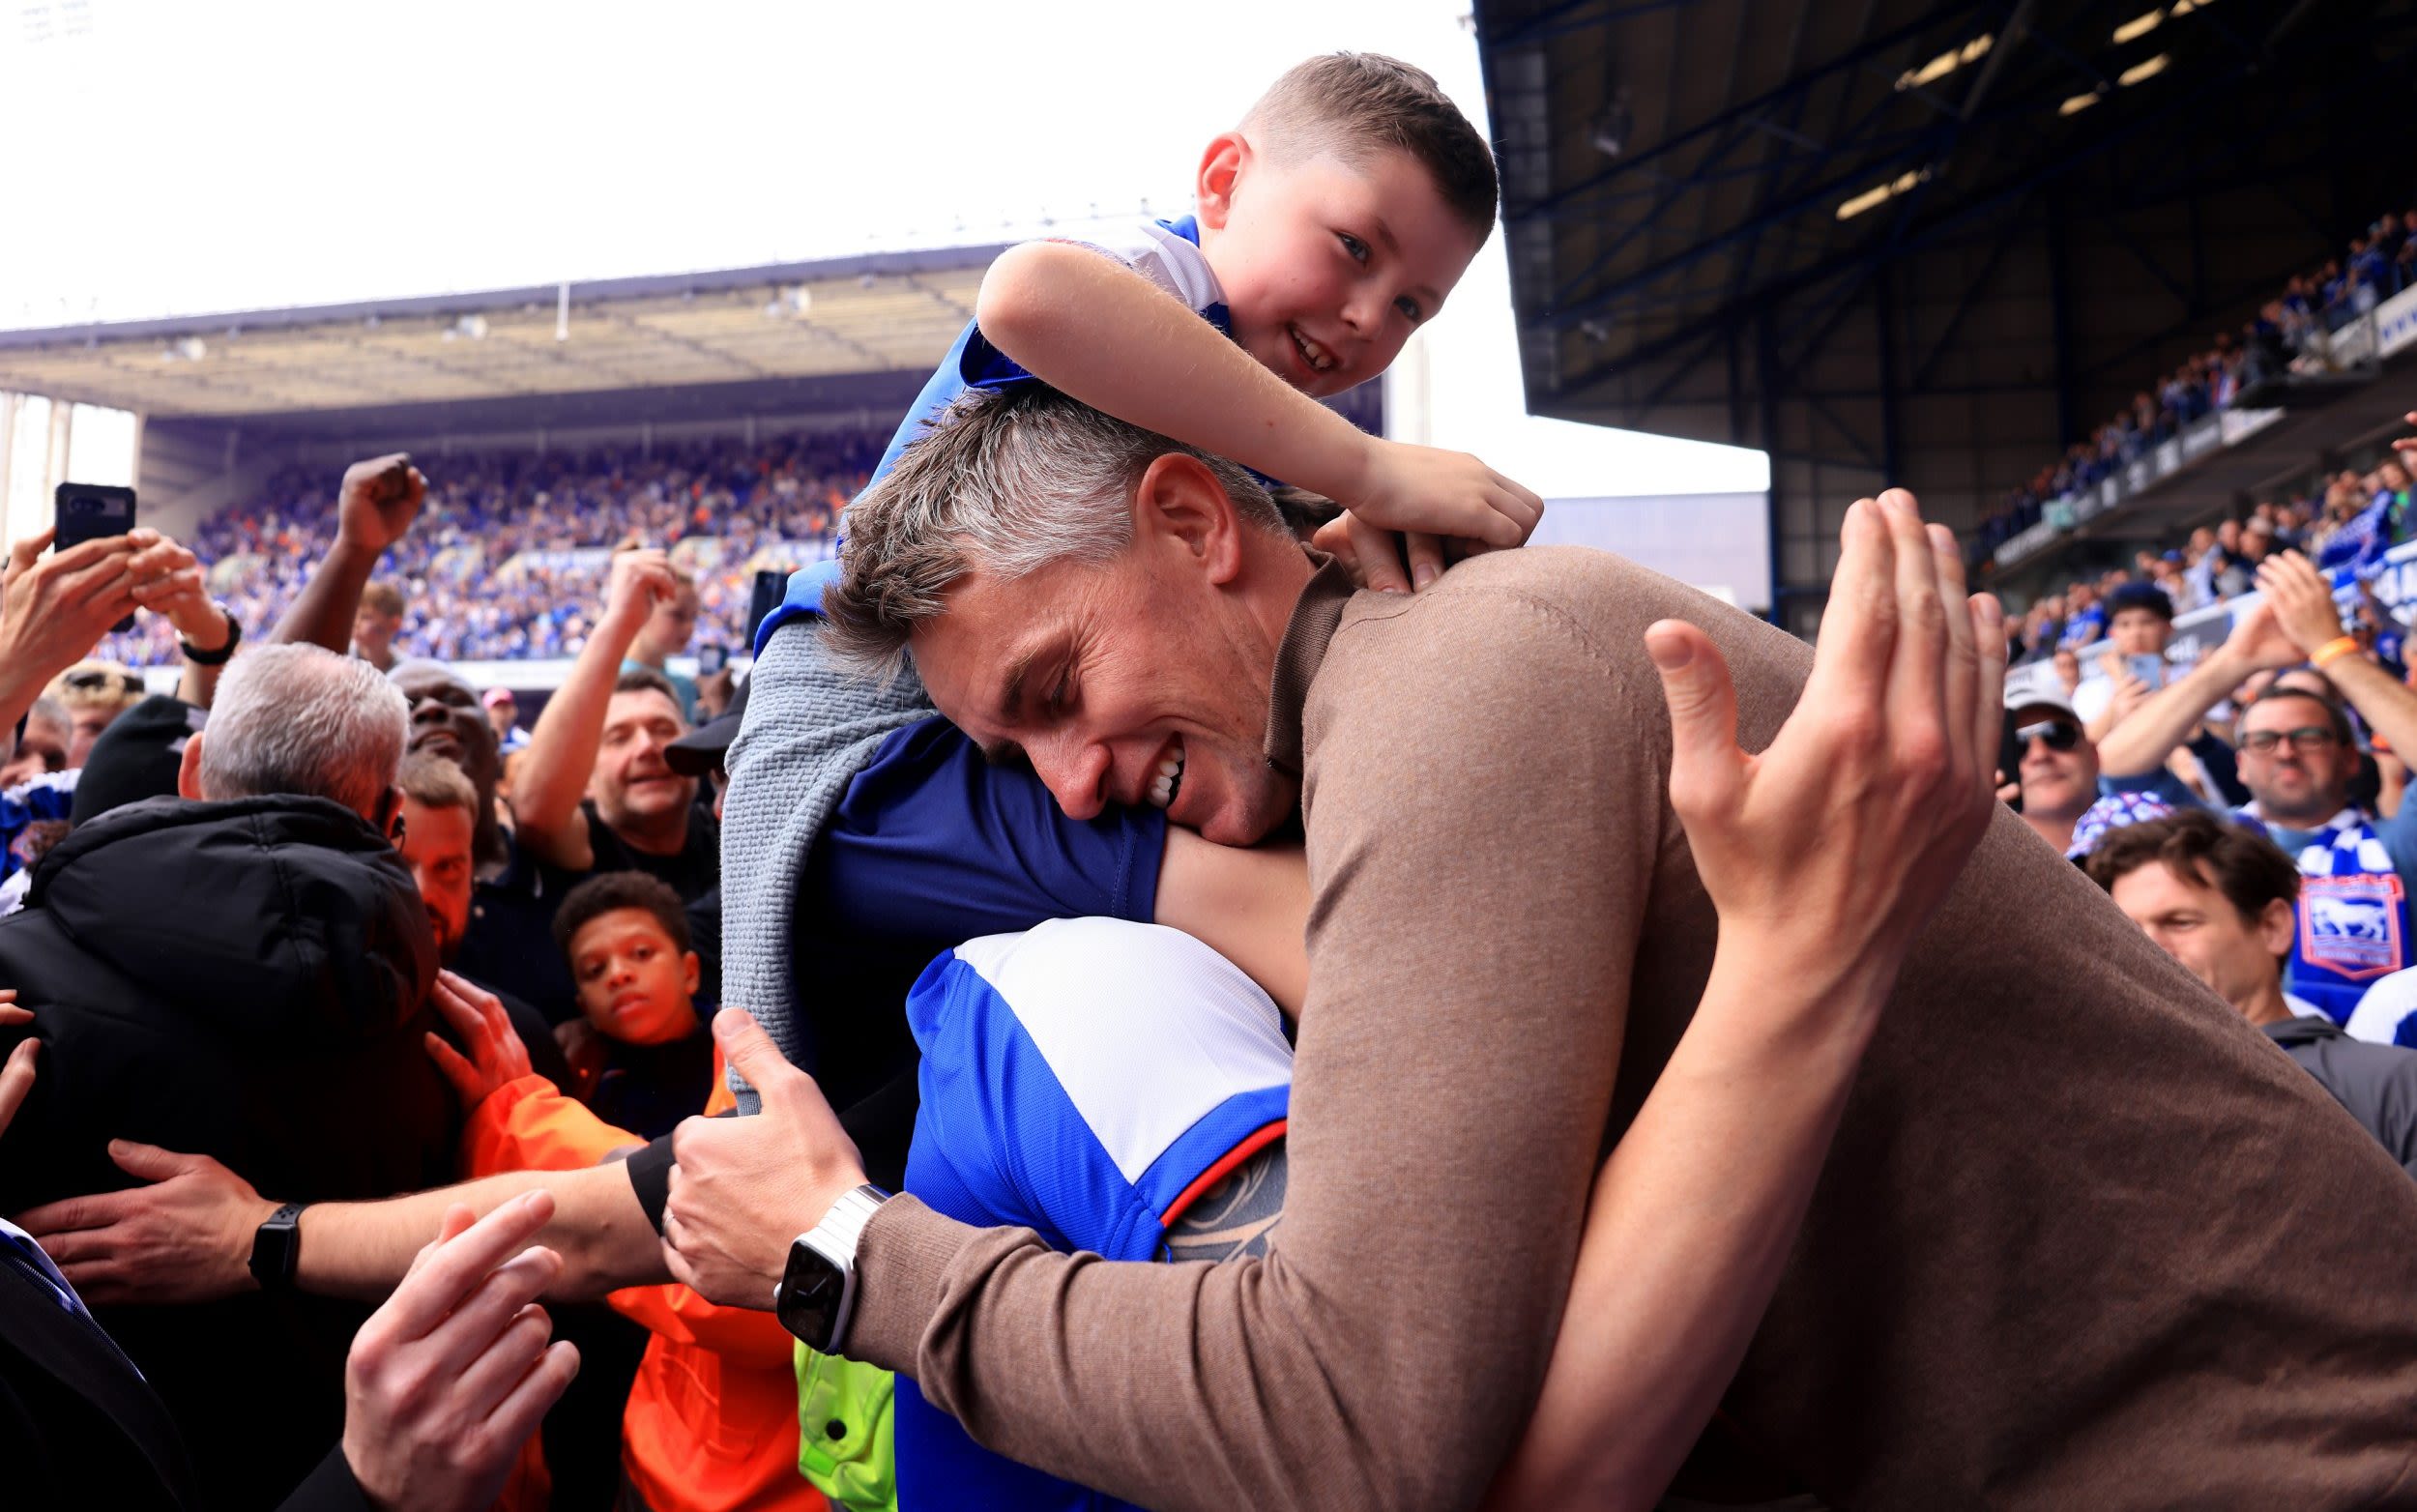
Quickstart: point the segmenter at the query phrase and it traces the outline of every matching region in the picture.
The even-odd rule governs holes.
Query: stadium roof
[[[2405,108],[2417,3],[2401,0],[1478,0],[1478,32],[1502,162],[1507,233],[1529,407],[1539,413],[1762,448],[1773,455],[1782,591],[1802,594],[1799,628],[1816,613],[1837,509],[1881,480],[1908,483],[1952,523],[1964,523],[2302,270],[2334,255],[2380,211],[2406,209],[2417,117]]]
[[[149,321],[0,332],[0,388],[141,411],[151,418],[269,421],[303,425],[310,419],[403,415],[489,404],[542,415],[550,398],[684,389],[807,393],[822,379],[930,371],[970,317],[982,274],[998,247],[879,254],[725,271]]]

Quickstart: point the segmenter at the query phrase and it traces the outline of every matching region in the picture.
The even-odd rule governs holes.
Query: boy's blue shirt
[[[1230,314],[1212,273],[1199,252],[1200,237],[1196,218],[1157,221],[1114,244],[1083,242],[1139,271],[1162,289],[1184,302],[1222,334],[1231,334]],[[970,321],[910,407],[866,484],[887,477],[905,449],[961,394],[971,390],[1004,389],[1040,381],[982,336],[977,323]],[[768,615],[756,632],[752,650],[760,656],[773,630],[795,620],[819,613],[824,590],[839,576],[836,558],[805,567],[792,575],[783,603]]]

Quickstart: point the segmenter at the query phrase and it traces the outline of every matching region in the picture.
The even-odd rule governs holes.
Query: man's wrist
[[[232,635],[233,618],[214,601],[206,601],[201,610],[180,617],[171,617],[171,625],[182,640],[195,649],[205,652],[214,652],[223,648]]]

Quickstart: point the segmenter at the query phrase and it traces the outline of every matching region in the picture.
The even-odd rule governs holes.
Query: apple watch
[[[256,1230],[248,1265],[249,1271],[263,1292],[291,1292],[299,1262],[299,1234],[298,1221],[306,1205],[290,1202],[280,1207]]]
[[[814,1228],[793,1240],[781,1282],[775,1290],[774,1312],[785,1329],[819,1353],[833,1354],[840,1352],[852,1315],[857,1288],[856,1258],[859,1241],[865,1225],[889,1194],[867,1182],[842,1195]]]

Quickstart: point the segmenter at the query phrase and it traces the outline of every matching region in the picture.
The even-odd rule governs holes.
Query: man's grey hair
[[[287,644],[250,650],[234,659],[219,683],[202,743],[198,776],[202,795],[212,800],[281,795],[331,799],[367,817],[396,781],[409,729],[409,705],[386,676],[367,662],[309,645]]]
[[[961,395],[902,454],[890,473],[858,498],[846,512],[842,579],[826,593],[824,607],[827,643],[841,657],[876,674],[895,669],[916,627],[941,615],[949,590],[974,570],[1011,581],[1060,562],[1102,564],[1132,541],[1132,494],[1152,462],[1171,451],[1192,455],[1208,465],[1246,524],[1281,533],[1286,522],[1265,488],[1247,471],[1231,462],[1115,419],[1042,385],[1027,384],[1005,390],[973,390]]]

